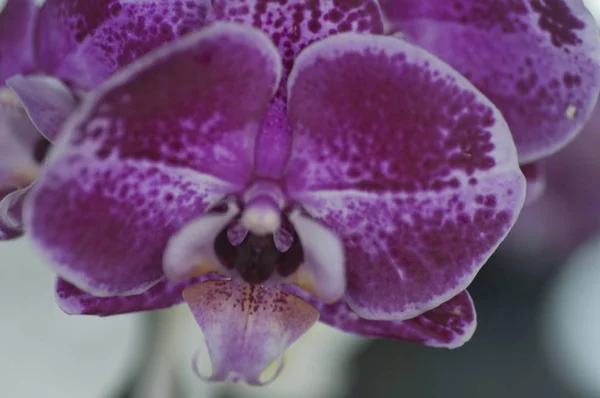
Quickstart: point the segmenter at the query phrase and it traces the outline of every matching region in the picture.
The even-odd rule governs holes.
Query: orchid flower
[[[129,65],[92,91],[64,125],[45,171],[25,203],[26,232],[62,279],[57,286],[58,301],[68,312],[107,314],[165,307],[185,300],[203,331],[213,367],[209,380],[240,380],[260,385],[262,371],[320,318],[331,326],[368,336],[401,338],[435,346],[457,347],[472,335],[476,316],[465,288],[510,229],[524,201],[525,184],[508,126],[497,108],[465,78],[442,61],[408,42],[385,36],[377,2],[368,0],[347,3],[335,1],[307,2],[297,0],[285,4],[256,1],[214,1],[207,27],[155,50]]]
[[[543,191],[544,184],[539,179],[542,175],[532,170],[541,166],[531,164],[557,152],[574,139],[590,116],[600,92],[600,36],[594,19],[581,0],[466,0],[460,1],[380,0],[387,22],[387,30],[441,58],[466,77],[498,107],[507,121],[517,148],[520,163],[528,168],[524,172],[532,186],[527,196],[528,202],[534,201]]]
[[[172,1],[168,0],[104,0],[91,2],[83,0],[47,0],[39,10],[34,0],[8,0],[5,10],[0,14],[0,81],[7,84],[18,97],[20,103],[11,99],[12,111],[5,110],[8,99],[1,100],[3,109],[0,118],[22,119],[17,126],[11,121],[0,121],[13,124],[4,130],[0,142],[0,147],[12,151],[13,141],[33,136],[19,152],[12,153],[9,164],[0,165],[10,177],[1,177],[0,191],[11,195],[0,203],[0,239],[12,238],[22,235],[21,207],[30,185],[35,179],[48,142],[54,142],[61,126],[86,93],[128,63],[157,47],[202,26],[208,9],[207,0]],[[20,164],[29,162],[26,175]],[[2,97],[7,97],[8,88],[2,88]],[[35,133],[32,122],[44,138]],[[14,183],[16,173],[23,177]],[[31,159],[35,152],[37,157],[33,163]],[[30,122],[22,108],[29,114]]]
[[[19,102],[11,91],[2,85],[6,79],[16,73],[28,73],[34,68],[33,50],[30,44],[37,10],[35,3],[25,0],[10,0],[0,14],[0,240],[16,237],[21,233],[20,211],[23,198],[27,188],[36,177],[39,163],[44,156],[45,144]]]

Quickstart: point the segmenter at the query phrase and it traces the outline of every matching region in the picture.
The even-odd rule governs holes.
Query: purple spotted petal
[[[79,315],[86,315],[109,316],[134,312],[164,309],[182,303],[183,299],[182,293],[184,289],[194,284],[207,280],[217,278],[213,274],[200,278],[196,278],[181,282],[174,282],[167,280],[163,280],[141,294],[128,296],[96,297],[79,289],[63,279],[57,279],[55,297],[60,308],[68,314]]]
[[[509,131],[499,111],[464,78],[438,59],[406,42],[391,37],[345,34],[328,38],[307,48],[298,58],[289,80],[289,111],[294,137],[294,144],[286,178],[288,195],[304,205],[308,212],[343,239],[346,251],[348,280],[347,301],[364,318],[398,320],[411,318],[437,306],[464,290],[513,224],[524,200],[525,186]]]
[[[251,172],[249,166],[255,132],[268,102],[277,85],[280,72],[277,53],[265,36],[255,29],[220,23],[172,44],[131,65],[87,98],[65,125],[45,173],[38,182],[32,198],[26,205],[25,224],[34,241],[62,278],[93,295],[121,295],[141,293],[163,278],[162,254],[170,237],[191,220],[202,214],[209,205],[243,186]]]
[[[216,281],[197,284],[183,291],[183,295],[204,334],[213,369],[210,381],[241,380],[253,385],[258,385],[263,383],[260,377],[264,369],[272,362],[281,357],[283,351],[312,326],[318,319],[319,315],[315,308],[298,297],[280,290],[276,287],[243,284],[231,281]]]
[[[208,6],[208,0],[47,0],[41,8],[35,39],[37,61],[42,71],[55,76],[84,89],[96,86],[118,70],[148,52],[187,33],[198,29],[203,25]]]
[[[395,339],[409,341],[426,346],[456,348],[469,341],[475,330],[477,322],[475,309],[472,301],[467,291],[463,291],[453,298],[437,307],[414,318],[402,321],[382,321],[360,318],[343,300],[333,304],[326,304],[295,288],[293,292],[316,308],[320,314],[320,321],[340,330],[366,337]]]
[[[378,34],[384,31],[379,7],[376,0],[326,0],[312,1],[300,0],[274,1],[252,0],[214,0],[207,21],[230,21],[258,27],[269,35],[282,57],[284,69],[284,82],[293,64],[295,58],[301,50],[310,44],[333,34],[349,31]],[[263,122],[257,141],[255,157],[255,171],[258,176],[275,179],[281,178],[291,148],[291,132],[287,116],[285,83],[274,99]]]
[[[67,87],[59,80],[55,78],[41,75],[35,75],[24,77],[20,75],[16,75],[7,80],[7,85],[16,93],[26,110],[31,120],[42,134],[49,140],[54,142],[62,124],[73,111],[77,105],[78,101]]]
[[[393,27],[400,35],[443,59],[469,79],[501,110],[509,125],[517,146],[521,163],[528,163],[551,154],[566,145],[580,130],[593,108],[600,89],[600,37],[594,19],[580,0],[464,0],[459,3],[450,1],[384,0],[381,5]]]
[[[21,73],[27,73],[34,70],[33,37],[33,33],[37,11],[36,0],[8,0],[4,8],[0,13],[0,86],[4,85],[5,80],[13,75]]]
[[[525,205],[528,205],[537,201],[544,193],[546,185],[546,174],[544,165],[539,162],[532,163],[521,165],[521,170],[525,177],[527,182],[526,197]]]
[[[376,0],[325,0],[313,1],[299,0],[275,1],[253,0],[213,0],[213,5],[208,17],[209,21],[220,20],[237,22],[258,27],[269,35],[277,47],[283,59],[285,69],[289,71],[298,53],[309,44],[336,33],[352,31],[356,32],[376,34],[383,33],[383,26],[379,7]]]

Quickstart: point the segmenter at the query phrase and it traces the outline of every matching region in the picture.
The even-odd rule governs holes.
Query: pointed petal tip
[[[267,383],[279,373],[276,369],[274,376],[265,380],[263,372],[272,362],[280,359],[284,351],[318,320],[320,314],[313,306],[293,295],[272,287],[243,284],[231,281],[200,283],[185,289],[183,295],[204,334],[213,370],[208,379],[214,381],[238,380],[253,385],[261,385]]]
[[[325,303],[306,293],[297,288],[288,287],[289,291],[305,300],[315,307],[320,312],[320,321],[339,330],[369,338],[382,338],[407,341],[426,346],[454,349],[461,346],[470,340],[475,331],[477,322],[475,308],[468,292],[464,291],[448,301],[433,309],[415,317],[404,320],[378,320],[361,318],[344,300],[331,304]]]
[[[54,77],[42,75],[33,75],[29,76],[15,75],[6,81],[7,86],[15,92],[33,123],[45,138],[54,143],[63,124],[75,109],[78,103],[73,94],[61,81]]]

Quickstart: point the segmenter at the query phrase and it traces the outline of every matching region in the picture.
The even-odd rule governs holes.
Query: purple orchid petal
[[[28,191],[28,185],[32,183],[38,175],[39,167],[36,153],[37,145],[40,141],[41,136],[9,89],[0,89],[0,240],[12,239],[22,235],[21,211],[22,193]]]
[[[192,221],[171,238],[164,253],[163,262],[163,271],[170,280],[180,281],[214,272],[226,276],[230,274],[222,264],[215,250],[215,242],[218,234],[228,226],[239,212],[239,208],[231,204],[225,212],[210,212]]]
[[[78,102],[69,89],[63,85],[61,81],[55,78],[39,75],[24,77],[20,75],[16,75],[7,80],[7,85],[16,93],[26,110],[31,120],[48,141],[54,142],[62,124],[77,106]]]
[[[544,193],[546,185],[546,175],[544,165],[539,162],[532,163],[521,165],[521,170],[525,177],[527,182],[526,197],[525,205],[528,205],[538,200]]]
[[[440,57],[464,75],[488,97],[501,111],[509,125],[517,146],[521,163],[529,163],[555,152],[568,143],[579,131],[591,113],[600,89],[600,37],[593,17],[585,8],[581,0],[526,1],[492,0],[475,0],[461,1],[458,7],[452,1],[432,2],[417,0],[383,0],[382,7],[392,26],[402,37]]]
[[[0,192],[5,192],[5,194],[15,189],[21,188],[31,183],[37,175],[38,171],[38,166],[34,158],[34,146],[32,137],[39,136],[36,127],[32,125],[24,111],[16,107],[9,105],[5,105],[0,102]]]
[[[39,133],[30,121],[25,112],[6,92],[0,91],[0,200],[10,192],[28,185],[37,177],[38,167],[35,157],[35,146],[40,137]]]
[[[62,279],[57,279],[55,295],[58,305],[66,314],[79,315],[86,315],[109,316],[134,312],[164,309],[182,303],[183,299],[182,293],[184,289],[197,283],[218,278],[214,275],[208,275],[201,278],[190,279],[183,282],[174,282],[167,280],[163,280],[141,294],[128,296],[99,297],[91,295]]]
[[[276,51],[266,37],[257,30],[230,24],[218,24],[171,44],[133,64],[104,85],[103,89],[91,94],[65,125],[45,173],[38,181],[31,200],[26,205],[25,223],[35,242],[62,277],[83,290],[98,296],[136,294],[142,292],[163,278],[162,254],[170,237],[183,226],[203,213],[207,207],[229,193],[237,191],[249,179],[254,136],[268,102],[278,83],[280,68]]]
[[[7,240],[19,237],[23,234],[23,203],[32,186],[31,184],[30,186],[12,191],[0,199],[0,240]]]
[[[35,0],[8,0],[4,8],[0,13],[0,86],[4,85],[5,80],[13,75],[21,73],[27,73],[34,70],[33,33],[37,12],[37,8]]]
[[[59,275],[81,289],[98,296],[139,294],[163,279],[161,257],[169,238],[191,219],[205,210],[207,206],[228,191],[228,185],[216,183],[193,172],[166,167],[156,163],[118,161],[102,162],[82,152],[81,156],[70,156],[54,161],[38,181],[25,207],[25,228]]]
[[[499,111],[463,77],[441,61],[409,43],[391,37],[359,35],[348,33],[331,37],[309,47],[297,59],[289,81],[289,111],[294,137],[293,151],[286,172],[287,194],[304,205],[308,212],[343,239],[346,251],[348,278],[347,302],[361,317],[372,319],[401,320],[411,318],[437,306],[463,291],[512,226],[524,201],[525,185],[509,130]]]
[[[349,31],[374,34],[383,33],[383,25],[378,2],[374,0],[355,0],[351,1],[329,0],[310,1],[302,0],[275,1],[249,0],[214,0],[207,21],[231,21],[257,27],[268,34],[277,47],[282,57],[285,69],[289,71],[293,64],[295,58],[303,48],[314,42],[334,34]]]
[[[41,8],[36,33],[36,55],[39,66],[44,72],[58,77],[80,88],[87,89],[96,86],[124,66],[152,50],[183,35],[202,27],[208,8],[208,0],[139,0],[135,1],[121,0],[47,0]]]
[[[347,31],[378,34],[383,32],[383,27],[380,10],[376,0],[356,0],[352,1],[326,0],[313,1],[299,0],[289,0],[285,2],[274,2],[258,0],[214,0],[207,21],[230,21],[258,27],[268,34],[277,47],[283,60],[284,70],[284,81],[298,53],[310,44],[331,35]],[[275,179],[280,179],[291,149],[291,131],[287,117],[285,84],[273,100],[261,127],[256,146],[255,161],[255,171],[258,176]]]
[[[346,288],[344,246],[336,234],[324,227],[319,223],[303,215],[299,212],[295,212],[288,217],[301,242],[302,252],[304,262],[295,273],[293,282],[325,302],[334,302],[340,300],[344,295]]]
[[[332,304],[326,304],[297,288],[290,291],[315,307],[320,312],[320,321],[337,329],[366,337],[395,339],[408,341],[423,345],[435,347],[457,348],[469,341],[475,331],[477,322],[475,309],[471,298],[467,291],[463,291],[453,298],[437,307],[414,318],[402,321],[388,321],[370,320],[359,317],[343,300]]]
[[[241,380],[253,385],[265,384],[260,378],[264,369],[272,362],[281,357],[283,351],[312,326],[318,319],[319,315],[315,308],[298,297],[282,291],[275,287],[243,284],[231,281],[214,281],[197,284],[183,291],[183,295],[204,334],[212,364],[213,372],[209,379],[214,381]]]

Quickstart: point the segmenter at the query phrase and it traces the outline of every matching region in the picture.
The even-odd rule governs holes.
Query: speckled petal
[[[285,69],[289,71],[298,53],[308,45],[333,34],[347,31],[375,34],[383,33],[382,18],[377,0],[319,0],[315,1],[297,0],[278,1],[260,0],[214,0],[207,20],[231,21],[257,27],[268,34],[277,47],[283,59]]]
[[[295,290],[293,292],[316,308],[320,314],[320,321],[337,329],[366,337],[395,339],[408,341],[423,345],[435,347],[457,348],[469,341],[475,331],[477,322],[475,309],[472,301],[467,291],[463,291],[453,298],[437,307],[414,318],[402,321],[382,321],[360,318],[343,300],[333,304],[326,304],[305,293]]]
[[[288,0],[284,2],[259,0],[215,0],[207,18],[208,21],[230,21],[258,27],[269,35],[282,57],[284,69],[284,82],[298,53],[310,44],[333,34],[349,31],[378,34],[384,31],[379,7],[376,0],[320,0],[316,1],[296,0]],[[255,169],[258,176],[276,179],[280,178],[288,158],[291,145],[291,134],[286,106],[286,91],[284,83],[266,114],[257,139],[255,158]]]
[[[115,295],[138,294],[162,279],[162,254],[170,237],[183,226],[203,213],[208,206],[243,185],[251,171],[249,167],[255,130],[277,82],[279,73],[276,50],[258,30],[228,24],[218,24],[171,44],[131,65],[90,95],[66,123],[46,169],[25,209],[25,223],[39,249],[56,268],[60,276],[82,289],[95,295]]]
[[[216,275],[208,275],[201,278],[195,278],[180,282],[174,282],[164,279],[146,291],[137,295],[105,297],[97,297],[83,291],[63,279],[58,279],[56,284],[55,297],[60,308],[68,314],[77,315],[85,315],[108,316],[136,312],[163,309],[182,303],[183,299],[182,293],[184,289],[194,284],[210,279],[217,279]]]
[[[36,56],[39,67],[44,72],[58,77],[80,88],[88,89],[97,85],[124,66],[155,48],[202,27],[208,8],[209,0],[47,0],[41,8],[35,38]]]
[[[446,61],[470,80],[499,108],[509,124],[517,146],[521,163],[528,163],[549,155],[566,145],[579,131],[592,111],[600,89],[600,37],[593,17],[585,8],[581,0],[489,0],[443,1],[437,2],[417,0],[385,0],[381,3],[393,29],[402,37],[422,47]]]
[[[540,162],[535,162],[521,165],[521,170],[525,177],[527,182],[526,196],[526,200],[525,204],[528,205],[537,201],[544,193],[546,185],[546,174],[544,165]]]
[[[411,318],[437,306],[463,291],[512,226],[524,201],[525,186],[509,131],[499,111],[465,79],[441,61],[409,43],[391,37],[358,35],[349,33],[328,38],[307,48],[298,58],[289,80],[289,111],[294,139],[292,154],[286,173],[286,189],[289,196],[301,203],[310,214],[340,236],[345,244],[348,281],[347,302],[362,318],[399,320]]]
[[[0,13],[0,86],[4,85],[5,80],[15,74],[32,72],[34,68],[33,35],[34,28],[37,12],[37,8],[35,0],[8,0],[4,8]]]
[[[7,80],[7,85],[16,93],[26,110],[31,120],[41,133],[51,142],[55,141],[57,135],[62,125],[78,104],[78,102],[71,91],[59,80],[52,77],[41,75],[34,75],[25,77],[20,75],[16,75]]]
[[[275,287],[243,284],[231,281],[213,281],[197,284],[184,290],[183,295],[204,334],[213,369],[210,381],[241,380],[253,385],[262,384],[261,373],[272,362],[280,358],[284,350],[288,347],[312,326],[318,319],[319,315],[315,308],[301,299],[289,293],[284,292]]]

